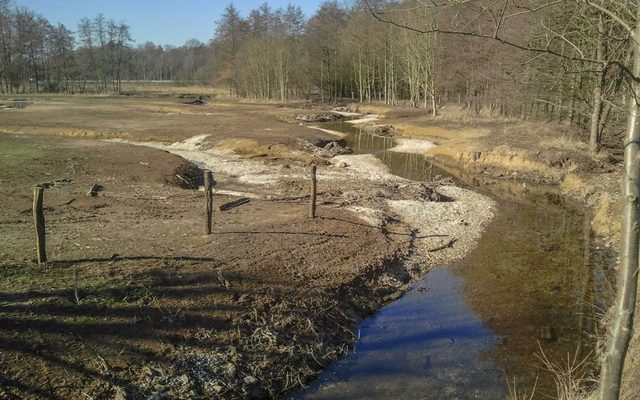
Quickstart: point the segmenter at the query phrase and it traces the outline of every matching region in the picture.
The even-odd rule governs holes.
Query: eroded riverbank
[[[501,398],[508,392],[508,384],[517,385],[519,392],[536,389],[535,399],[555,395],[554,377],[542,362],[543,355],[556,363],[573,354],[579,362],[593,355],[596,316],[609,294],[602,267],[608,268],[616,261],[605,250],[596,257],[592,255],[590,219],[576,209],[549,195],[527,197],[521,192],[503,191],[504,186],[482,186],[479,180],[470,180],[484,191],[499,197],[496,215],[471,253],[466,257],[426,275],[423,282],[403,298],[384,308],[359,327],[361,337],[348,357],[332,366],[306,391],[298,394],[293,398],[351,398],[356,394],[366,393],[366,398],[388,398],[398,393],[404,398],[436,399],[449,398]],[[392,164],[388,151],[396,143],[390,138],[373,136],[347,127],[349,143],[361,152],[376,154],[379,159]],[[417,162],[405,154],[397,173],[412,175],[418,179],[427,179],[425,171],[434,174],[428,161]],[[441,299],[449,299],[453,303],[452,318],[441,312],[450,308]],[[439,296],[421,293],[422,289],[433,290],[437,285]],[[587,361],[584,367],[586,373],[592,368]],[[341,124],[333,124],[331,129],[340,129]]]
[[[414,180],[390,173],[394,170],[393,165],[406,170],[416,166],[406,164],[404,157],[419,160],[417,154],[389,153],[397,162],[388,164],[374,155],[361,152],[361,154],[337,156],[330,160],[332,165],[320,169],[318,174],[322,206],[350,210],[365,223],[382,227],[391,219],[397,218],[413,230],[411,261],[402,262],[399,269],[389,266],[386,273],[376,279],[378,285],[395,288],[395,294],[377,300],[372,298],[373,293],[368,295],[371,301],[387,302],[409,288],[406,284],[437,264],[461,258],[475,247],[482,231],[492,217],[495,205],[485,196],[455,186],[445,179],[439,184],[430,184],[438,190],[430,194],[428,199],[422,198],[424,188],[416,179],[415,174],[405,174]],[[275,200],[280,196],[287,195],[276,182],[285,182],[290,185],[305,178],[305,169],[290,165],[284,170],[280,167],[240,158],[232,153],[204,147],[202,142],[205,138],[199,137],[185,142],[168,145],[160,143],[135,143],[142,146],[148,146],[169,151],[217,171],[225,187],[248,192],[247,185],[253,187],[251,194]],[[430,172],[432,178],[443,179],[433,168]],[[433,197],[434,193],[443,198],[438,201]]]

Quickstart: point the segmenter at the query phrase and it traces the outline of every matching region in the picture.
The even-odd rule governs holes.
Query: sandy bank
[[[396,146],[395,146],[388,150],[391,151],[405,153],[426,154],[426,152],[437,146],[432,142],[425,140],[420,139],[402,138],[395,138]]]
[[[489,198],[469,190],[449,185],[434,185],[435,189],[454,201],[442,202],[431,201],[425,193],[423,184],[393,175],[385,165],[372,154],[359,155],[340,155],[331,159],[332,166],[318,168],[319,190],[325,194],[320,196],[325,206],[348,209],[365,222],[381,226],[390,218],[397,218],[417,233],[415,257],[427,258],[432,265],[462,257],[471,249],[479,238],[484,227],[493,217],[495,202]],[[280,196],[294,195],[286,187],[300,187],[304,192],[308,172],[303,166],[291,165],[286,168],[244,158],[232,152],[204,146],[206,135],[201,135],[171,144],[153,142],[128,142],[134,144],[168,151],[211,169],[216,176],[221,175],[229,181],[227,185],[250,195],[267,199],[276,199]],[[414,153],[420,153],[433,147],[432,143],[422,140],[401,138],[394,151],[410,150]],[[435,252],[429,250],[445,247]]]

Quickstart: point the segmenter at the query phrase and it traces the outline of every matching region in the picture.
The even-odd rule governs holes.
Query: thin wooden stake
[[[211,234],[212,230],[212,225],[213,203],[213,194],[212,190],[214,181],[212,172],[209,170],[204,170],[204,184],[206,200],[206,221],[205,234]]]
[[[36,243],[38,263],[42,264],[47,262],[46,247],[46,241],[45,222],[43,206],[43,202],[44,188],[41,186],[34,186],[33,197],[33,215],[36,234]]]
[[[311,186],[310,209],[310,214],[311,218],[315,218],[316,214],[316,197],[317,185],[316,174],[317,168],[315,165],[311,167]]]

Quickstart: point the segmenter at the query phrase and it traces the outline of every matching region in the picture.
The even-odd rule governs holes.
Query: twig
[[[190,187],[194,185],[193,184],[185,179],[181,176],[178,174],[176,174],[176,177],[183,181],[186,184]]]
[[[77,306],[78,305],[82,304],[81,303],[79,296],[78,289],[79,275],[79,271],[77,268],[75,272],[74,285],[74,294]]]
[[[453,238],[450,240],[445,244],[441,246],[428,250],[430,252],[435,252],[448,248],[452,247],[453,245],[457,240],[456,238]]]

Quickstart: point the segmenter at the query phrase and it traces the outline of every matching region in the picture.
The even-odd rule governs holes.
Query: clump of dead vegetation
[[[189,189],[197,189],[198,187],[203,185],[204,181],[202,170],[194,164],[190,162],[185,162],[180,165],[176,168],[172,177],[168,180],[168,182],[182,188]]]
[[[301,388],[309,378],[316,375],[319,370],[343,355],[354,338],[351,324],[356,322],[336,299],[322,289],[307,291],[292,297],[273,292],[260,295],[260,302],[252,298],[252,303],[257,305],[234,322],[234,336],[230,344],[215,346],[192,346],[188,348],[177,348],[173,351],[175,361],[172,367],[151,364],[142,368],[139,376],[140,388],[157,398],[178,398],[203,396],[207,398],[241,399],[254,398],[276,398],[286,392]],[[202,331],[195,336],[195,341],[208,342],[213,334]]]
[[[345,118],[342,115],[333,113],[327,113],[323,114],[300,114],[295,117],[295,121],[310,122],[334,122],[343,120]]]
[[[344,141],[317,141],[315,143],[302,139],[297,139],[297,143],[300,148],[316,157],[328,160],[339,155],[351,154],[353,151],[351,148],[347,147]]]

